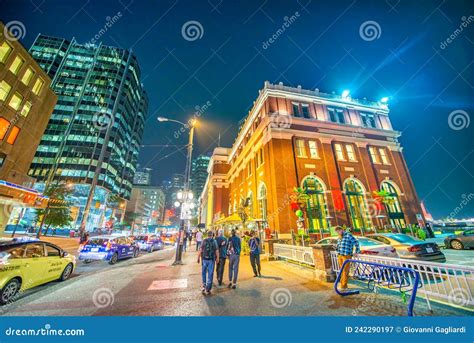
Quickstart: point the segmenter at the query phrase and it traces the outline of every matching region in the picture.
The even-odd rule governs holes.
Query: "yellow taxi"
[[[64,281],[70,277],[75,267],[76,262],[75,257],[69,254],[59,247],[53,244],[34,239],[24,238],[0,239],[0,304],[3,305],[15,300],[21,292],[45,283],[56,280]]]

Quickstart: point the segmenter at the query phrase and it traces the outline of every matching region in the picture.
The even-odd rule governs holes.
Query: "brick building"
[[[271,229],[283,234],[296,229],[296,217],[290,206],[290,196],[296,186],[302,187],[309,196],[306,206],[305,225],[312,232],[334,233],[329,229],[337,225],[346,225],[353,228],[356,233],[367,234],[380,227],[401,229],[408,224],[416,224],[423,220],[421,207],[398,141],[399,133],[393,129],[388,115],[389,110],[386,104],[325,93],[286,86],[282,84],[274,85],[266,82],[240,130],[232,148],[216,148],[209,164],[209,175],[200,201],[202,221],[208,226],[234,222],[244,203],[250,222],[264,221]],[[390,195],[391,201],[384,206],[373,199],[373,192],[384,190]]]

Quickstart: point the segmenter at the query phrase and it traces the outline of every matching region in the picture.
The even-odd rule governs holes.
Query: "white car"
[[[395,248],[390,245],[386,244],[370,238],[358,236],[355,236],[359,242],[360,246],[361,254],[371,255],[375,256],[394,257],[396,258],[399,257]],[[329,237],[321,240],[316,243],[318,244],[327,244],[336,246],[338,237]]]

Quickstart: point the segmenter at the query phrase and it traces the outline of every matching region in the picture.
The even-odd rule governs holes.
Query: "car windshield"
[[[416,244],[418,244],[424,242],[418,239],[407,235],[399,234],[394,234],[396,235],[392,235],[386,236],[401,243]]]
[[[87,244],[90,245],[102,245],[106,244],[109,240],[108,238],[90,238]]]
[[[369,246],[373,246],[382,245],[383,243],[375,241],[370,239],[364,238],[358,238],[360,245],[364,247]]]

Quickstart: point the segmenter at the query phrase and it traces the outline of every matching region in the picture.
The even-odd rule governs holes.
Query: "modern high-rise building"
[[[207,169],[210,161],[210,157],[205,155],[201,155],[197,157],[192,161],[191,178],[191,190],[196,198],[200,196],[204,187],[208,175],[208,171]]]
[[[127,205],[127,211],[132,220],[132,225],[134,225],[134,229],[146,228],[148,226],[157,225],[161,225],[164,213],[165,195],[160,187],[143,185],[135,185],[132,190],[131,198]]]
[[[141,170],[139,170],[137,171],[134,176],[133,183],[135,185],[150,185],[151,183],[151,170],[153,170],[149,168],[145,168]]]
[[[30,207],[37,208],[46,206],[47,199],[37,191],[33,189],[34,179],[27,175],[37,147],[43,134],[57,99],[50,87],[51,80],[14,36],[5,27],[0,21],[0,237],[8,222],[9,218],[17,222],[23,214],[25,208]]]
[[[74,204],[78,209],[75,221],[76,226],[86,223],[83,219],[84,213],[88,213],[87,229],[102,225],[104,219],[103,210],[108,198],[112,193],[126,200],[130,199],[132,187],[148,104],[148,99],[140,80],[140,68],[137,60],[131,51],[103,45],[79,44],[73,38],[71,41],[61,38],[39,35],[30,49],[30,54],[52,79],[51,87],[58,96],[58,101],[32,163],[29,175],[39,180],[38,189],[42,189],[53,180],[62,180],[74,183]]]
[[[298,231],[297,219],[292,203],[295,199],[295,187],[299,187],[307,196],[304,206],[304,223],[307,230],[325,236],[334,234],[335,225],[345,225],[352,228],[355,233],[364,235],[379,230],[403,230],[409,224],[425,225],[421,206],[398,140],[400,133],[392,127],[387,104],[383,102],[353,99],[349,96],[323,93],[318,90],[307,90],[266,82],[242,126],[234,144],[230,149],[216,148],[210,162],[208,179],[200,200],[200,219],[208,226],[242,225],[241,214],[245,211],[248,216],[248,224],[269,226],[270,230],[283,234]],[[379,199],[379,194],[384,194],[386,202]]]

